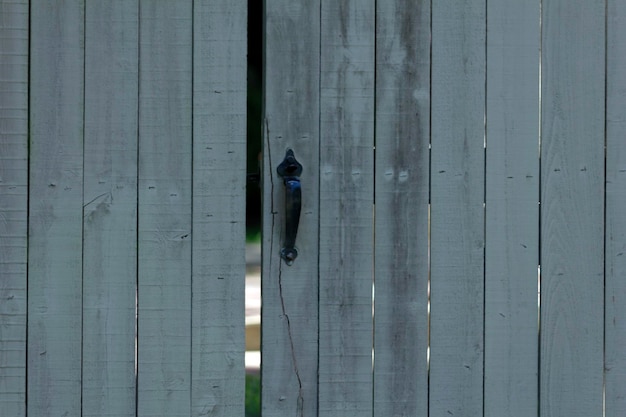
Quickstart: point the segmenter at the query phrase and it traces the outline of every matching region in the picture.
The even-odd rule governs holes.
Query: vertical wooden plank
[[[244,415],[245,380],[244,375],[245,248],[246,114],[246,52],[247,3],[241,0],[194,1],[193,134],[193,175],[192,294],[192,393],[191,416],[208,415],[238,417]]]
[[[318,326],[318,270],[319,182],[318,178],[319,150],[319,69],[320,5],[319,0],[296,2],[289,0],[267,0],[265,4],[264,113],[263,185],[262,314],[262,414],[268,416],[317,416]],[[275,170],[285,156],[286,148],[292,148],[303,169],[301,177],[302,195],[302,209],[296,244],[299,254],[293,265],[288,266],[279,258],[285,229],[285,204],[283,183]]]
[[[86,3],[85,46],[85,143],[84,191],[83,296],[83,416],[135,416],[135,355],[137,243],[137,135],[138,79],[138,1],[107,0]]]
[[[319,416],[372,416],[372,347],[373,211],[374,162],[373,157],[374,134],[375,30],[375,12],[374,1],[323,1],[321,9],[320,118],[320,228],[319,397]]]
[[[606,392],[605,409],[606,417],[617,417],[626,415],[626,358],[623,351],[626,344],[626,283],[624,279],[626,272],[626,261],[624,254],[626,247],[626,220],[623,215],[626,210],[626,143],[623,138],[626,127],[626,75],[623,70],[626,66],[626,56],[624,52],[626,45],[626,2],[610,0],[608,4],[607,32],[606,129],[606,179],[605,294],[605,386]]]
[[[605,2],[561,1],[544,2],[542,8],[542,82],[541,162],[541,270],[540,415],[550,417],[603,415],[603,374],[604,252],[604,155],[605,88]]]
[[[374,415],[379,416],[428,416],[428,379],[427,358],[428,336],[428,225],[430,116],[430,1],[416,0],[397,0],[376,3],[376,87],[375,268],[375,308]]]
[[[30,80],[30,153],[28,283],[28,415],[81,415],[82,226],[83,198],[83,126],[84,2],[76,0],[65,2],[61,5],[53,1],[31,1]]]
[[[28,43],[29,18],[28,1],[1,1],[0,6],[0,91],[0,278],[0,374],[0,408],[4,414],[18,417],[25,416],[26,408],[26,325],[27,247],[28,151]]]
[[[488,2],[487,53],[486,166],[485,327],[485,416],[537,416],[538,398],[538,343],[537,273],[539,249],[539,139],[539,85],[540,11],[538,2],[509,1]]]
[[[432,77],[431,200],[431,268],[430,365],[430,417],[479,416],[483,414],[484,221],[484,146],[486,5],[484,0],[432,2]]]
[[[140,2],[139,121],[139,177],[138,182],[139,209],[138,267],[138,415],[143,416],[188,416],[190,412],[191,362],[191,277],[192,155],[192,2],[188,0],[173,1],[157,0]]]

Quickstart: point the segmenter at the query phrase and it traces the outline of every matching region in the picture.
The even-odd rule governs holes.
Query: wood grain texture
[[[84,3],[80,1],[67,1],[62,8],[52,1],[32,1],[31,5],[30,76],[30,157],[29,206],[28,293],[28,415],[81,415],[81,349],[82,281],[83,131]]]
[[[262,335],[262,414],[269,416],[316,416],[318,392],[318,302],[319,188],[319,69],[320,1],[295,2],[288,0],[268,0],[265,4],[265,16],[264,119],[263,178]],[[299,254],[292,266],[288,266],[279,258],[285,229],[285,206],[283,181],[276,173],[276,168],[284,158],[286,148],[292,148],[298,161],[304,166],[301,177],[302,195],[302,209],[296,244]]]
[[[320,211],[319,374],[319,416],[372,416],[373,401],[372,356],[372,290],[374,249],[373,244],[374,126],[375,40],[375,6],[373,1],[344,1],[323,1],[321,8],[320,96]]]
[[[238,417],[244,415],[244,350],[245,272],[246,102],[247,4],[244,0],[194,1],[193,98],[193,179],[192,290],[193,296],[192,315],[191,416]]]
[[[540,17],[539,3],[510,1],[488,2],[486,145],[486,229],[485,276],[485,416],[536,416],[538,404],[538,345],[537,275],[539,248],[539,136],[539,75]]]
[[[29,13],[27,1],[1,1],[0,6],[0,103],[0,299],[0,408],[5,415],[24,417],[26,412],[26,381],[27,261],[28,155],[28,49]]]
[[[137,121],[138,97],[138,1],[108,0],[86,3],[85,48],[85,114],[83,219],[84,223],[83,262],[83,416],[135,416],[135,354],[137,243]]]
[[[624,279],[626,272],[626,261],[624,254],[626,247],[626,221],[623,216],[626,211],[626,143],[623,138],[626,127],[626,76],[623,71],[626,66],[626,55],[623,53],[626,47],[626,4],[622,1],[609,1],[607,12],[607,56],[606,81],[607,85],[606,110],[606,178],[605,263],[605,385],[606,392],[605,411],[607,417],[618,417],[626,414],[626,356],[623,351],[626,344],[626,283]]]
[[[138,278],[138,416],[186,416],[190,415],[191,381],[191,264],[192,193],[192,4],[191,0],[171,1],[160,0],[140,3],[139,167],[138,190],[139,201]]]
[[[431,119],[431,278],[430,355],[430,417],[469,416],[483,415],[483,400],[484,232],[484,145],[486,8],[484,0],[440,1],[432,3],[432,62]]]
[[[605,90],[605,4],[596,2],[574,1],[549,1],[542,5],[542,105],[541,128],[541,348],[540,414],[547,417],[564,416],[569,417],[603,415],[603,368],[604,260],[604,156]]]
[[[429,191],[430,93],[430,2],[418,0],[376,2],[376,80],[375,271],[375,307],[374,416],[427,416],[428,410],[428,214]]]

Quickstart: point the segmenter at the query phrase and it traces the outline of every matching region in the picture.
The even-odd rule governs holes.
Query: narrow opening
[[[245,417],[256,417],[261,415],[260,398],[260,335],[261,313],[261,233],[262,229],[261,190],[262,104],[262,84],[263,6],[263,0],[248,0],[248,47],[247,84],[247,167],[248,177],[246,197],[246,274],[245,293],[246,375]]]
[[[538,228],[537,232],[538,240],[537,257],[538,261],[537,274],[537,353],[538,357],[537,364],[537,412],[541,414],[541,377],[541,339],[542,335],[541,322],[541,268],[542,260],[541,256],[542,250],[542,216],[541,212],[542,188],[541,150],[542,142],[542,76],[543,38],[543,0],[539,0],[539,42],[538,61],[539,65],[538,70],[538,108],[537,145],[537,151],[539,174],[539,179],[537,200],[538,204],[537,208],[538,212]]]

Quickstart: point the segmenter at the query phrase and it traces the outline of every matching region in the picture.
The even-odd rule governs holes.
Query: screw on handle
[[[281,257],[287,265],[292,265],[298,254],[295,244],[298,229],[301,210],[301,189],[300,176],[302,172],[302,166],[295,158],[293,150],[288,149],[285,158],[277,168],[278,175],[283,178],[285,189],[285,210],[286,228]]]

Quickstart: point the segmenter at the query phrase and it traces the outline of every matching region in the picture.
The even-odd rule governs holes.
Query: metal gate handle
[[[285,261],[287,265],[292,265],[298,254],[295,244],[298,229],[301,210],[301,191],[300,176],[302,172],[302,166],[295,158],[293,150],[288,149],[285,158],[277,168],[278,175],[283,178],[285,189],[285,207],[286,229],[283,247],[281,250],[281,258]]]

